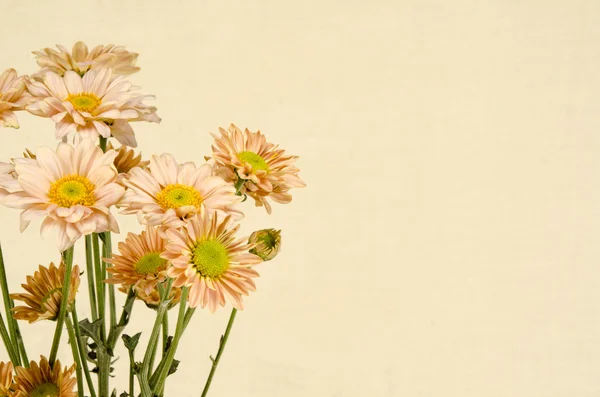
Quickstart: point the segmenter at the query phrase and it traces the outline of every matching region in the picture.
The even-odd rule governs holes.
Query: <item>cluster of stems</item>
[[[111,392],[109,382],[116,344],[129,321],[136,296],[134,290],[130,288],[118,322],[114,285],[105,283],[108,276],[107,269],[110,265],[103,259],[112,257],[111,232],[102,232],[85,236],[86,275],[90,306],[91,320],[79,320],[75,301],[70,306],[68,301],[73,264],[74,246],[61,253],[65,266],[61,303],[49,357],[51,367],[56,362],[63,331],[66,327],[73,359],[76,365],[77,389],[78,397],[107,397],[117,394],[115,390]],[[130,363],[128,397],[136,396],[135,378],[137,378],[140,390],[137,396],[146,397],[163,396],[167,377],[173,372],[176,366],[175,355],[183,335],[196,309],[187,306],[188,288],[183,286],[174,335],[169,335],[168,312],[173,279],[168,280],[158,285],[160,299],[155,319],[142,362],[135,360],[135,346],[128,345]],[[0,286],[6,318],[0,312],[0,334],[12,363],[16,366],[29,367],[29,361],[18,323],[12,315],[13,301],[10,297],[2,251],[0,245]],[[216,356],[211,358],[212,366],[201,395],[206,396],[228,339],[237,311],[233,308],[225,332],[221,338]],[[106,152],[107,139],[100,137],[100,147]],[[162,351],[160,361],[156,362],[158,348]],[[237,193],[242,186],[239,182],[236,186]],[[132,340],[127,335],[123,335],[123,340]],[[107,323],[105,319],[107,310],[109,314]],[[96,383],[93,378],[92,373],[96,373]]]

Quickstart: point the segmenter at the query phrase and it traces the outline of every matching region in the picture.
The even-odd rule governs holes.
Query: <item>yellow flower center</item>
[[[255,171],[258,170],[268,171],[269,169],[268,165],[264,159],[259,155],[253,152],[249,151],[243,151],[238,154],[238,158],[244,163],[249,163]]]
[[[145,255],[135,264],[135,268],[137,273],[145,275],[155,273],[160,269],[164,267],[167,261],[160,257],[160,253],[153,252]]]
[[[196,271],[203,276],[213,278],[218,277],[227,270],[229,263],[228,251],[224,245],[216,240],[210,240],[201,241],[197,243],[192,253],[192,261],[196,267]]]
[[[31,397],[58,397],[59,393],[59,389],[56,384],[49,382],[41,384],[34,389],[29,395]]]
[[[70,102],[77,111],[82,111],[90,113],[94,111],[101,103],[101,99],[92,93],[80,93],[76,94],[71,94],[65,99]]]
[[[200,207],[202,200],[200,193],[195,189],[193,187],[180,184],[171,184],[162,189],[156,196],[156,201],[163,209],[177,209],[183,206],[189,206]]]
[[[49,190],[48,195],[49,201],[62,207],[70,208],[75,205],[91,206],[95,204],[96,200],[94,193],[95,187],[88,179],[79,175],[68,175],[52,183]]]

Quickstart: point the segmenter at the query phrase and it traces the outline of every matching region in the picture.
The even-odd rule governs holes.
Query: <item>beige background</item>
[[[162,125],[136,125],[140,147],[145,154],[169,151],[182,161],[200,161],[212,142],[208,132],[231,123],[263,131],[270,139],[300,157],[299,165],[309,188],[296,191],[291,206],[276,205],[272,217],[249,206],[244,231],[270,226],[284,229],[284,250],[277,260],[260,267],[259,291],[247,299],[247,309],[239,316],[212,388],[212,396],[263,396],[600,397],[600,111],[600,1],[529,0],[251,1],[171,1],[21,2],[4,0],[0,40],[3,55],[0,68],[14,67],[24,74],[36,70],[30,51],[59,43],[69,46],[79,38],[90,44],[118,43],[140,53],[141,71],[131,79],[156,96]],[[180,369],[168,384],[168,396],[198,396],[229,312],[223,309],[215,315],[199,313],[185,336]],[[38,239],[39,221],[22,235],[18,233],[18,211],[2,208],[0,233],[14,289],[39,264],[58,259],[53,242]],[[27,148],[54,144],[52,122],[22,114],[20,131],[1,130],[0,159],[6,160]],[[53,323],[24,327],[30,355],[47,354]],[[137,305],[131,333],[144,329],[147,337],[153,313]],[[121,349],[118,386],[125,384],[127,360]],[[123,231],[139,231],[135,218],[120,218]],[[70,362],[66,344],[61,357]]]

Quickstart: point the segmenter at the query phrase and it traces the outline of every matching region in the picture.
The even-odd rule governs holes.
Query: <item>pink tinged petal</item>
[[[93,121],[92,123],[100,135],[105,138],[109,138],[111,135],[111,131],[110,127],[106,124],[102,122],[97,121]]]
[[[125,192],[124,188],[116,183],[110,183],[100,188],[95,191],[96,199],[97,199],[96,204],[106,207],[109,207],[116,204],[123,196]]]
[[[108,230],[115,233],[120,233],[120,229],[119,228],[118,223],[113,215],[109,213],[108,218],[108,224],[109,222]]]
[[[64,174],[61,168],[60,163],[55,151],[47,147],[42,147],[37,150],[36,157],[39,166],[49,175],[52,180],[56,180],[61,178]]]
[[[75,72],[70,70],[65,72],[63,79],[67,88],[68,92],[72,94],[76,94],[84,92],[84,88],[81,77]]]
[[[65,85],[63,79],[56,74],[51,72],[47,72],[45,76],[45,82],[48,87],[56,97],[62,100],[68,97],[69,94]]]
[[[111,127],[112,134],[118,142],[122,144],[133,148],[137,147],[137,143],[134,132],[132,128],[128,122],[121,120],[117,120]]]
[[[62,252],[66,250],[74,244],[74,242],[70,240],[67,234],[66,228],[66,224],[64,223],[57,223],[57,228],[56,226],[57,234],[57,244],[60,251]]]
[[[166,153],[160,156],[153,155],[150,161],[150,167],[152,174],[160,185],[164,186],[177,183],[177,165],[175,160],[172,155]]]
[[[50,183],[46,177],[37,177],[34,175],[28,174],[22,175],[18,178],[19,183],[25,192],[37,198],[42,199],[47,199],[47,194],[50,188]]]
[[[2,121],[2,125],[5,127],[13,128],[18,129],[19,125],[18,120],[14,112],[8,110],[3,112],[0,115],[0,120]]]
[[[54,219],[50,217],[46,217],[41,224],[40,233],[43,238],[47,237],[49,232],[54,229],[57,225],[57,224]]]
[[[66,233],[70,241],[75,242],[81,235],[80,231],[78,229],[74,224],[70,223],[66,223],[66,228],[65,226]]]
[[[117,176],[117,172],[112,165],[103,165],[91,171],[88,175],[88,179],[96,186],[101,187],[107,185],[107,184],[115,181]]]
[[[64,117],[60,122],[56,123],[56,131],[55,135],[57,139],[61,139],[64,137],[68,136],[69,134],[78,130],[78,125],[68,118]]]
[[[97,218],[94,216],[89,216],[77,224],[77,226],[79,230],[82,235],[88,235],[96,231],[97,227]]]

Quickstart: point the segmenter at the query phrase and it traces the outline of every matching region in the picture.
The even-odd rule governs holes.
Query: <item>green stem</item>
[[[99,371],[98,375],[99,379],[99,397],[109,397],[109,379],[110,361],[110,357],[104,348],[101,346],[97,349],[98,365]]]
[[[101,151],[106,152],[107,142],[107,138],[100,136],[99,139],[99,147],[103,150]]]
[[[94,272],[92,239],[92,235],[85,235],[86,261],[86,267],[88,287],[92,317],[92,321],[96,321],[98,317],[98,306],[96,296],[96,292],[94,276]]]
[[[49,361],[51,368],[56,360],[64,323],[67,310],[70,289],[73,257],[74,246],[70,246],[63,254],[65,265],[65,270],[62,291],[61,302],[59,312],[50,354]]]
[[[95,275],[96,289],[98,304],[98,316],[101,320],[100,335],[102,341],[105,341],[105,337],[106,333],[104,315],[105,317],[105,283],[102,281],[105,279],[101,262],[100,257],[99,238],[97,233],[93,233],[92,238],[94,258]]]
[[[12,316],[12,308],[14,307],[14,303],[10,296],[7,280],[6,272],[1,245],[0,246],[0,287],[2,291],[3,300],[7,318],[8,329],[12,342],[17,344],[16,354],[17,352],[17,362],[13,363],[16,365],[25,365],[27,368],[29,364],[22,337],[17,320]],[[22,355],[22,361],[20,355]]]
[[[18,358],[18,353],[14,349],[15,345],[11,341],[2,315],[0,313],[0,335],[2,339],[8,354],[11,362],[17,362]]]
[[[162,356],[163,358],[166,354],[167,343],[169,334],[169,321],[168,312],[163,318],[162,328],[163,334]]]
[[[155,393],[163,389],[170,368],[172,363],[180,340],[184,330],[184,319],[186,310],[188,291],[188,287],[183,287],[182,291],[176,328],[174,337],[167,355],[164,365],[159,373],[157,382],[154,388]]]
[[[134,369],[135,363],[134,353],[133,349],[129,349],[130,368],[129,373],[129,397],[135,397],[135,384],[134,379],[135,373]]]
[[[110,353],[115,346],[118,338],[129,321],[131,313],[136,296],[135,290],[132,288],[130,288],[121,314],[120,319],[117,325],[111,328],[107,341],[107,349]]]
[[[78,318],[76,309],[74,307],[71,313],[72,315],[74,331],[77,339],[77,343],[81,362],[85,376],[88,387],[91,397],[96,397],[96,393],[91,375],[88,364],[87,356],[87,352],[81,333],[79,326]]]
[[[109,297],[110,319],[110,328],[114,328],[116,324],[116,310],[115,287],[112,283],[108,285]],[[104,261],[104,259],[112,258],[112,241],[110,232],[104,232],[103,247],[103,270],[104,270],[112,265]],[[104,274],[107,275],[106,271]],[[110,276],[108,274],[108,279]]]
[[[220,339],[219,348],[216,356],[213,360],[212,367],[203,391],[201,397],[205,397],[207,394],[213,378],[215,372],[228,339],[237,311],[237,309],[233,308],[227,326],[225,333]]]
[[[78,349],[78,343],[77,338],[74,331],[73,325],[69,316],[66,316],[65,321],[67,328],[69,339],[69,343],[71,347],[72,353],[76,368],[77,389],[78,397],[84,397],[83,389],[84,389],[83,385],[82,366]]]
[[[143,361],[141,370],[139,376],[139,382],[140,384],[142,397],[152,397],[152,391],[149,386],[148,377],[150,369],[150,361],[156,346],[160,331],[163,317],[167,311],[169,302],[162,299],[161,296],[161,301],[157,310],[157,315],[152,332],[151,334]]]

